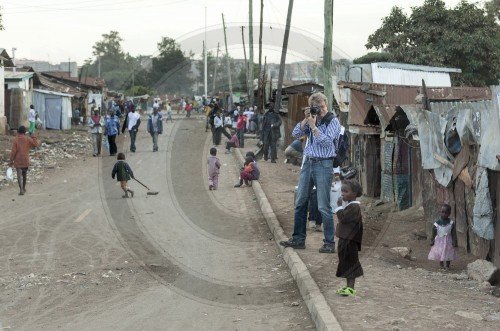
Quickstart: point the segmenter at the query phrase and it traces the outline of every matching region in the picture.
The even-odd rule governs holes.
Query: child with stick
[[[130,197],[134,198],[134,191],[128,187],[128,182],[131,178],[135,178],[133,172],[129,165],[125,161],[125,157],[124,153],[119,153],[117,156],[117,161],[114,166],[112,170],[112,176],[113,180],[116,176],[121,185],[121,187],[125,194],[121,198],[129,198],[128,192],[132,196]]]

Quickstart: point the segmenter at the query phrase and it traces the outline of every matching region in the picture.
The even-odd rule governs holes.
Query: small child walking
[[[361,250],[363,231],[362,215],[360,206],[360,202],[355,199],[362,196],[362,188],[358,182],[351,180],[345,180],[342,184],[341,195],[337,202],[338,207],[335,211],[338,219],[338,223],[336,231],[336,235],[339,239],[338,244],[338,253],[339,261],[336,273],[336,277],[346,278],[347,282],[346,287],[342,287],[337,290],[337,293],[343,296],[356,296],[355,283],[355,279],[363,275],[363,270],[359,260],[358,252]],[[342,201],[347,203],[345,207],[342,207]]]
[[[210,156],[209,156],[207,161],[208,167],[208,176],[209,190],[216,190],[218,187],[218,179],[220,171],[221,164],[219,158],[216,157],[217,153],[217,149],[213,147],[210,150]]]
[[[134,197],[134,191],[128,187],[128,181],[132,178],[134,178],[133,172],[130,166],[125,161],[125,157],[124,153],[119,153],[117,156],[117,161],[114,166],[112,170],[112,176],[113,180],[116,176],[121,185],[121,187],[125,194],[121,198],[129,198],[129,192],[132,198]]]
[[[457,244],[457,239],[455,221],[450,218],[451,210],[451,206],[447,204],[443,204],[440,211],[440,217],[434,224],[432,237],[430,245],[432,246],[427,258],[430,260],[440,261],[440,266],[442,269],[449,270],[451,261],[455,260],[459,257],[456,250]]]

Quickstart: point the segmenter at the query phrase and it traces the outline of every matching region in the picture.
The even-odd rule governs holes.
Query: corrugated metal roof
[[[350,100],[339,100],[339,105],[345,108],[347,106],[349,110],[349,116],[348,125],[363,125],[368,112],[372,106],[383,107],[388,106],[392,108],[401,105],[408,105],[416,103],[415,98],[422,93],[422,86],[408,86],[392,85],[369,83],[351,83],[339,82],[339,86],[350,89]],[[427,95],[430,100],[448,100],[452,101],[461,100],[490,100],[492,94],[490,88],[468,87],[437,87],[431,88],[427,87]]]
[[[64,93],[52,91],[45,90],[39,89],[33,89],[34,92],[39,92],[39,93],[55,95],[60,96],[69,97],[73,97],[73,95],[71,94]]]
[[[398,63],[371,63],[372,78],[372,82],[382,84],[392,84],[410,86],[422,84],[423,79],[428,87],[451,87],[450,73],[460,73],[461,69],[417,65]]]
[[[417,65],[402,63],[380,62],[376,63],[372,63],[372,65],[376,65],[376,67],[380,68],[384,68],[399,69],[413,71],[435,72],[452,73],[461,73],[463,70],[455,68],[439,67],[431,66]]]
[[[25,80],[30,78],[33,77],[34,73],[27,72],[23,72],[15,71],[17,72],[10,71],[6,71],[5,70],[4,75],[5,80],[17,80],[15,81],[21,80]]]

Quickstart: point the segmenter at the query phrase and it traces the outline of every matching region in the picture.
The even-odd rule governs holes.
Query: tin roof
[[[342,100],[338,103],[343,111],[348,107],[349,116],[348,125],[366,125],[365,120],[372,106],[394,109],[396,106],[403,105],[415,104],[417,95],[422,95],[423,89],[421,86],[407,86],[366,83],[339,82],[338,85],[342,88],[350,89],[350,100]],[[430,101],[435,101],[490,100],[492,96],[491,90],[486,87],[427,87],[427,95]]]
[[[15,72],[11,71],[5,71],[4,73],[4,77],[6,81],[20,81],[28,79],[32,77],[33,77],[34,73],[18,71]]]

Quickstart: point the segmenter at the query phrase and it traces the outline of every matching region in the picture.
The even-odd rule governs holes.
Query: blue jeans
[[[316,186],[318,206],[319,211],[322,217],[324,232],[324,243],[330,245],[334,245],[334,229],[332,209],[330,203],[330,191],[333,175],[333,160],[322,160],[316,161],[310,160],[306,160],[303,165],[300,175],[295,203],[294,222],[294,231],[292,237],[294,241],[304,242],[306,238],[306,233],[307,217],[309,200],[313,187]]]

